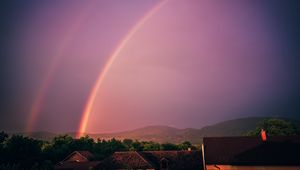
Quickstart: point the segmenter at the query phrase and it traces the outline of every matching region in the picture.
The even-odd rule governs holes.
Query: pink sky
[[[275,17],[270,14],[262,3],[247,1],[233,1],[229,3],[217,1],[169,0],[141,25],[124,45],[109,68],[97,93],[88,121],[87,132],[110,132],[133,129],[149,125],[166,125],[182,128],[193,127],[197,128],[224,120],[248,116],[260,116],[271,115],[263,109],[275,100],[285,97],[287,89],[283,83],[286,79],[287,69],[282,47],[283,41],[279,38],[280,30]],[[145,15],[161,2],[149,0],[144,1],[134,0],[129,3],[121,1],[77,1],[73,3],[63,2],[46,2],[33,3],[15,23],[14,54],[18,56],[11,67],[15,84],[23,84],[15,92],[17,96],[17,112],[7,117],[8,122],[15,121],[17,129],[25,129],[31,119],[31,130],[68,131],[76,131],[95,82],[112,54],[120,43]],[[29,116],[35,102],[38,106],[35,116]]]

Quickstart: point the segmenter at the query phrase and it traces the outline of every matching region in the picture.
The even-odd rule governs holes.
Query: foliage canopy
[[[293,122],[281,119],[275,118],[269,118],[271,119],[266,119],[258,124],[258,125],[255,129],[250,131],[245,134],[248,136],[256,136],[260,134],[262,128],[263,129],[264,129],[269,136],[287,136],[300,135],[299,130],[295,124]]]

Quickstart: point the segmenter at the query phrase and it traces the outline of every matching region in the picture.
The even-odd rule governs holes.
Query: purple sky
[[[287,1],[282,5],[275,1],[232,1],[228,2],[212,1],[191,1],[170,0],[148,18],[126,43],[109,69],[97,93],[94,105],[88,121],[87,132],[111,132],[132,129],[149,125],[166,125],[181,128],[193,127],[198,128],[225,120],[253,116],[279,116],[299,119],[299,80],[298,76],[299,39],[299,10],[300,4],[295,1]],[[111,55],[133,27],[161,1],[145,1],[133,0],[131,1],[55,1],[8,2],[2,5],[1,32],[4,38],[1,42],[1,79],[4,80],[1,86],[0,130],[23,131],[28,125],[31,110],[41,91],[39,108],[32,124],[31,130],[46,130],[56,132],[76,131],[89,95],[101,71]],[[47,84],[44,89],[42,84]]]

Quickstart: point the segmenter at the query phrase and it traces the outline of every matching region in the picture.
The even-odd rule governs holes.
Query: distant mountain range
[[[244,118],[225,121],[198,129],[191,128],[181,129],[165,126],[148,126],[134,130],[114,133],[90,134],[86,134],[95,139],[109,139],[114,138],[122,140],[126,138],[131,139],[142,141],[152,141],[162,143],[166,142],[175,143],[180,143],[184,141],[189,141],[194,144],[198,144],[202,143],[202,138],[207,137],[232,136],[239,136],[244,134],[248,131],[253,129],[262,121],[269,117],[250,117],[248,118]],[[17,133],[39,139],[50,140],[59,134],[47,132],[34,132],[29,135],[28,133]],[[294,122],[300,129],[300,121],[289,119],[285,119]],[[67,133],[68,135],[75,136],[75,133]]]

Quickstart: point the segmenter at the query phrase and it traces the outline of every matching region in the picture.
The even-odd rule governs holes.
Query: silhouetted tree
[[[94,140],[88,136],[84,136],[86,137],[81,137],[80,139],[76,139],[72,140],[72,142],[70,144],[70,148],[72,151],[77,150],[87,150],[91,152],[93,152],[93,150]]]
[[[8,138],[8,134],[2,131],[1,133],[0,131],[0,144],[4,144],[2,143]]]
[[[41,141],[26,137],[25,137],[18,135],[13,135],[13,136],[7,139],[5,143],[4,151],[6,156],[5,158],[8,163],[15,164],[20,164],[21,167],[30,168],[36,162],[40,161],[41,157],[41,147],[43,142]]]
[[[54,138],[51,143],[50,145],[45,146],[44,153],[48,159],[49,158],[52,162],[57,162],[61,160],[66,156],[72,152],[71,145],[72,144],[74,139],[71,136],[67,135],[61,135],[59,136]]]
[[[2,159],[3,160],[5,156],[4,147],[4,143],[7,138],[8,138],[8,134],[6,134],[6,133],[2,131],[1,133],[0,131],[0,164]]]

